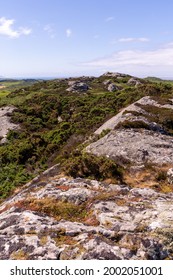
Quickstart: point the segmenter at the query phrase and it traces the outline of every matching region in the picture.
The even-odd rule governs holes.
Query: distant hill
[[[1,85],[0,92],[0,98],[3,94],[3,96],[6,95],[12,91],[18,89],[22,87],[26,87],[31,85],[39,81],[40,80],[32,79],[19,79],[1,78],[0,81],[0,87]]]
[[[152,82],[173,82],[173,79],[167,78],[168,79],[163,79],[155,77],[146,77],[145,80]]]

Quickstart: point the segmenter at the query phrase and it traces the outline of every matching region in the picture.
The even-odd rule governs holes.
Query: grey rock
[[[111,83],[109,84],[107,89],[109,90],[107,91],[113,92],[119,90],[119,89],[115,84]]]
[[[10,119],[10,115],[16,108],[13,106],[5,106],[0,108],[0,124],[1,122],[0,131],[0,144],[2,144],[6,143],[7,139],[7,135],[10,130],[17,130],[19,129],[19,125],[12,123]]]
[[[111,82],[111,80],[107,79],[109,80],[106,80],[102,83],[106,86],[109,85]]]
[[[128,85],[137,86],[142,84],[138,79],[134,78],[130,78],[127,83]]]
[[[112,77],[116,77],[114,78],[122,77],[120,78],[127,77],[127,75],[122,73],[114,72],[107,72],[105,73],[101,76]]]
[[[71,86],[67,88],[66,91],[73,92],[86,92],[89,88],[88,84],[84,83],[86,82],[76,81],[70,81],[69,83],[68,81],[68,85]]]
[[[108,259],[160,259],[171,258],[171,253],[169,256],[170,244],[170,237],[173,231],[173,194],[167,194],[159,193],[151,189],[133,188],[123,185],[106,184],[92,180],[78,178],[73,180],[69,178],[43,175],[46,176],[46,183],[40,188],[39,183],[44,177],[37,178],[37,180],[33,181],[23,190],[0,205],[0,259],[19,259],[17,258],[38,260],[47,259],[51,260],[64,259]],[[32,200],[45,198],[47,199],[51,198],[62,202],[64,198],[69,203],[86,206],[86,219],[79,221],[73,221],[62,219],[59,220],[44,213],[33,211],[22,206],[24,201],[28,199]],[[49,170],[43,174],[51,174]],[[98,221],[94,225],[93,221]]]
[[[173,141],[171,136],[163,135],[159,133],[147,130],[125,129],[127,130],[120,130],[112,131],[102,138],[86,147],[86,151],[93,154],[97,156],[105,156],[115,160],[121,157],[126,161],[130,161],[131,163],[139,165],[146,162],[160,165],[167,164],[173,164],[173,160],[172,156],[173,152]]]
[[[133,115],[132,116],[133,111],[134,113],[137,112],[147,117],[148,115],[148,113],[143,109],[138,106],[138,104],[147,105],[151,105],[151,102],[153,105],[152,99],[151,101],[150,97],[143,97],[137,102],[132,104],[125,108],[119,113],[110,119],[106,122],[100,127],[95,131],[95,134],[99,134],[104,130],[108,129],[112,130],[113,129],[120,123],[126,121],[124,120],[129,120],[129,118],[133,118],[134,121],[135,119]],[[146,120],[148,124],[150,123]]]

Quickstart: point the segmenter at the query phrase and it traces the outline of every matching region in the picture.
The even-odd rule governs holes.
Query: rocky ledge
[[[128,259],[156,259],[160,260],[165,259],[173,259],[172,234],[173,236],[173,194],[162,194],[151,189],[147,188],[131,188],[125,185],[120,185],[101,183],[95,180],[77,179],[56,176],[50,177],[46,174],[36,180],[31,182],[21,191],[3,203],[0,208],[0,259],[83,259]]]
[[[170,103],[160,104],[147,95],[133,104],[125,108],[119,113],[106,122],[99,128],[95,132],[96,136],[107,131],[108,133],[95,142],[86,147],[86,151],[97,156],[105,156],[116,161],[121,158],[126,163],[130,163],[137,166],[144,164],[152,164],[162,166],[164,165],[173,166],[173,140],[172,135],[169,135],[162,125],[154,121],[158,114],[162,115],[162,111],[169,110],[171,115],[173,111],[172,101],[169,100]],[[153,110],[149,113],[148,108]]]

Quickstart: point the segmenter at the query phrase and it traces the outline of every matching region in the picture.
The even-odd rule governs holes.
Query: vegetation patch
[[[161,126],[168,134],[173,135],[173,109],[165,108],[160,108],[155,106],[149,105],[143,105],[139,104],[139,106],[147,112],[148,112],[148,117],[147,117],[150,122],[155,122]]]
[[[71,176],[75,178],[77,177],[94,179],[99,180],[104,180],[108,178],[110,178],[115,182],[122,182],[123,180],[123,175],[122,168],[121,168],[112,160],[105,157],[97,157],[91,154],[85,153],[80,153],[79,151],[79,154],[75,154],[68,159],[64,164],[64,171],[66,174]]]
[[[149,129],[149,125],[145,122],[141,120],[126,120],[122,122],[119,122],[117,126],[116,125],[115,129],[128,128],[140,128]]]
[[[16,206],[25,209],[33,211],[36,211],[40,213],[43,213],[58,220],[64,219],[70,221],[75,222],[79,221],[80,222],[85,218],[87,214],[86,209],[86,205],[84,204],[80,205],[76,205],[72,203],[59,201],[55,200],[56,199],[49,198],[39,199],[31,198],[26,200],[16,203]]]
[[[11,254],[10,258],[13,260],[28,260],[29,256],[29,254],[25,252],[21,249],[21,250],[16,251]]]

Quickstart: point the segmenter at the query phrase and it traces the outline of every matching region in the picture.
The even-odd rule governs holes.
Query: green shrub
[[[122,171],[118,165],[113,161],[104,157],[97,157],[94,155],[85,153],[81,154],[82,153],[76,153],[78,154],[73,156],[65,162],[64,172],[68,175],[75,177],[91,178],[99,180],[102,180],[110,178],[115,179],[118,181],[122,181]]]
[[[124,128],[140,128],[149,129],[149,125],[143,121],[141,120],[129,121],[131,120],[126,120],[124,121],[119,123],[115,128],[115,129]]]
[[[157,173],[159,174],[156,175],[156,180],[160,182],[161,181],[165,181],[167,178],[167,172],[165,171],[161,171]]]

